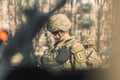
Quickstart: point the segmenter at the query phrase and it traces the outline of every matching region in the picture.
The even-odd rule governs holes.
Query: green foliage
[[[86,27],[90,27],[93,23],[94,22],[90,19],[86,19],[82,21],[82,26]]]
[[[92,5],[89,3],[85,3],[87,4],[82,4],[81,7],[83,11],[88,11],[92,9]]]

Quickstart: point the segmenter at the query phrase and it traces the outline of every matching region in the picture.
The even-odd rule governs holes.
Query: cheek
[[[60,38],[59,35],[56,35],[56,38]]]
[[[56,38],[59,38],[59,35],[58,34],[53,36]]]
[[[54,39],[55,39],[59,37],[56,35],[52,35]]]
[[[59,35],[56,35],[53,37],[55,40],[56,41],[60,40]]]
[[[57,36],[53,35],[51,36],[54,38]]]

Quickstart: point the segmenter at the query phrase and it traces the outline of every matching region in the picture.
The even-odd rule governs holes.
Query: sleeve
[[[76,70],[79,69],[77,70],[82,69],[87,69],[87,67],[86,60],[87,62],[85,55],[85,51],[83,45],[79,43],[75,43],[77,44],[74,44],[71,50],[71,52],[72,52],[75,59],[75,68]]]
[[[79,43],[75,43],[72,48],[71,51],[75,56],[75,57],[77,61],[83,63],[81,62],[85,63],[86,62],[85,53],[83,45]]]

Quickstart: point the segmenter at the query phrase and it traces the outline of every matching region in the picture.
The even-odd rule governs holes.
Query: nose
[[[53,35],[53,38],[56,39],[58,37],[55,35]]]
[[[53,35],[53,37],[56,41],[57,40],[60,38],[56,35]]]

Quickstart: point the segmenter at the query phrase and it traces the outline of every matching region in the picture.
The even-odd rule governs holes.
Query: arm
[[[51,60],[53,62],[60,65],[65,63],[70,57],[70,51],[66,48],[68,47],[63,47],[57,51],[57,54],[55,58],[53,58],[53,57],[55,53],[51,53],[43,56],[45,62],[49,62],[49,64]],[[55,64],[54,63],[54,65],[55,65]]]
[[[74,56],[76,61],[75,62],[75,68],[78,69],[86,69],[87,67],[86,63],[86,59],[83,45],[79,43],[75,43],[72,48],[71,50]]]

